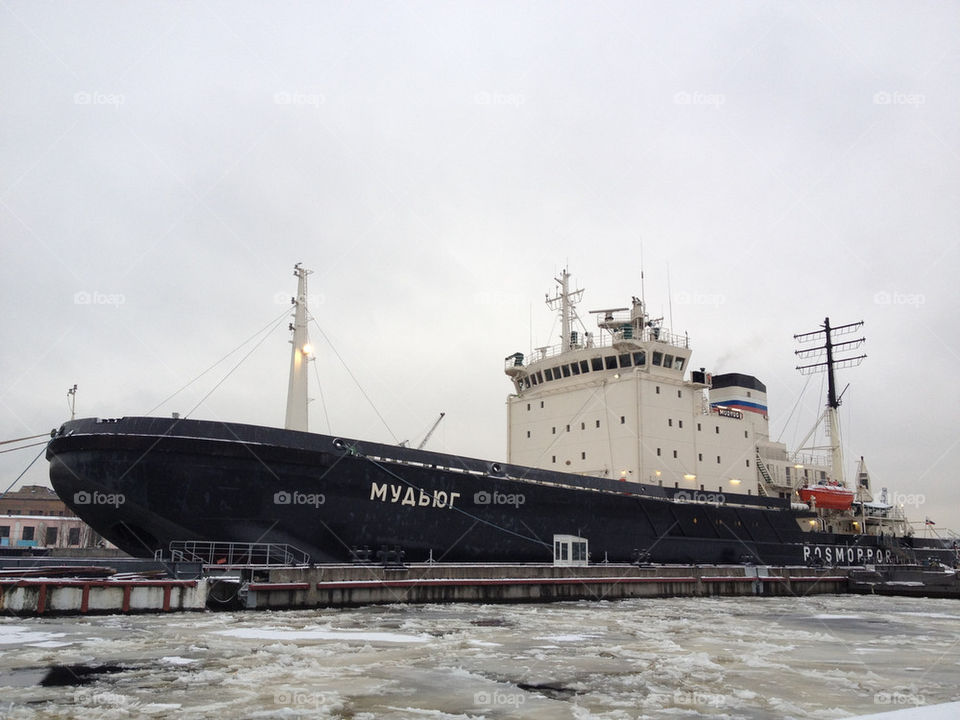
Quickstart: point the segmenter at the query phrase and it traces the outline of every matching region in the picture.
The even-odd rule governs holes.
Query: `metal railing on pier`
[[[207,564],[238,566],[251,565],[259,566],[268,565],[303,565],[311,563],[309,554],[291,545],[271,543],[253,543],[218,541],[172,541],[169,546],[170,557],[174,562],[181,561],[201,562]],[[163,551],[157,550],[158,559],[162,559]]]

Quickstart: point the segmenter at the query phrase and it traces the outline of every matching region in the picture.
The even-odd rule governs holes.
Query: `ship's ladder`
[[[767,484],[773,485],[774,483],[773,479],[768,469],[762,459],[758,451],[755,457],[758,470],[761,476]],[[762,483],[759,487],[761,492],[765,495],[767,494]]]

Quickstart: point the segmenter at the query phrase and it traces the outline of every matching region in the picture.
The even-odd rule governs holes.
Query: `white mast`
[[[835,353],[843,353],[857,348],[864,343],[864,338],[836,343],[833,336],[847,334],[857,330],[863,325],[863,321],[834,327],[831,326],[829,318],[825,318],[822,330],[793,336],[801,343],[816,340],[825,340],[824,345],[794,352],[800,357],[805,358],[818,356],[824,351],[826,355],[825,361],[797,367],[803,374],[823,370],[827,373],[828,387],[826,410],[830,435],[832,467],[832,479],[844,487],[843,458],[838,417],[838,409],[840,405],[840,397],[837,393],[834,371],[836,367],[847,367],[858,365],[867,356],[836,358]]]
[[[575,305],[581,297],[583,290],[578,290],[572,293],[569,292],[569,281],[570,275],[566,268],[563,268],[560,278],[554,278],[560,287],[557,295],[553,298],[547,297],[546,302],[551,309],[560,309],[561,316],[562,334],[561,353],[571,350],[574,345],[571,330],[572,321],[576,318]]]
[[[295,307],[294,321],[290,326],[293,336],[291,341],[292,347],[285,425],[286,429],[308,432],[308,376],[307,372],[309,360],[313,350],[309,340],[308,327],[309,314],[307,307],[307,276],[313,272],[304,268],[301,263],[296,263],[293,274],[298,278],[297,296],[291,300]]]

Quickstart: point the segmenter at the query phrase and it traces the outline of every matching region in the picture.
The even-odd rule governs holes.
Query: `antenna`
[[[565,352],[573,348],[574,343],[571,334],[571,323],[575,320],[580,321],[576,313],[575,307],[582,297],[583,289],[570,292],[569,287],[569,281],[570,275],[566,267],[562,271],[559,278],[554,278],[559,287],[554,297],[546,296],[546,303],[551,309],[560,310],[561,318],[561,351]]]
[[[643,260],[643,242],[641,238],[640,247],[640,261],[641,283],[641,301],[643,305],[644,311],[646,310],[645,291],[644,267]]]
[[[864,325],[863,321],[832,327],[827,316],[820,330],[794,335],[794,339],[801,344],[817,341],[824,341],[822,345],[795,350],[795,354],[803,360],[825,356],[823,361],[795,367],[804,375],[819,372],[826,372],[828,385],[826,414],[829,422],[830,440],[832,456],[833,479],[844,485],[842,447],[840,441],[838,410],[840,403],[836,390],[835,369],[856,366],[860,364],[866,355],[835,357],[835,353],[844,353],[857,349],[865,342],[864,338],[836,343],[832,339],[837,335],[844,335],[858,331]]]
[[[298,279],[297,297],[291,299],[294,307],[294,321],[291,325],[292,337],[292,349],[287,401],[285,429],[308,432],[308,385],[307,364],[313,355],[313,348],[309,340],[308,327],[309,312],[307,306],[308,295],[307,288],[307,276],[313,272],[303,267],[301,262],[294,265],[294,274]]]
[[[75,409],[77,386],[75,383],[72,388],[68,389],[67,393],[68,405],[70,409],[71,413],[70,419],[73,420],[75,419]]]
[[[667,264],[667,272],[668,294],[668,306],[670,327],[670,331],[673,332],[675,327],[674,324],[672,312],[672,293],[671,286],[670,267],[668,262]]]

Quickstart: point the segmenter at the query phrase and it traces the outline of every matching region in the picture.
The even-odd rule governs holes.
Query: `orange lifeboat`
[[[854,499],[854,493],[846,488],[838,485],[825,485],[805,486],[798,491],[802,500],[807,503],[815,502],[817,508],[823,509],[846,510],[850,508]]]

